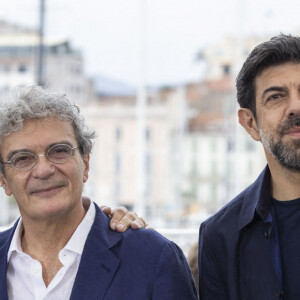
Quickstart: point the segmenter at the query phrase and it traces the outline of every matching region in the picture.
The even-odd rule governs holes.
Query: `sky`
[[[200,80],[203,69],[203,65],[195,59],[197,52],[206,46],[228,36],[241,36],[250,34],[259,36],[274,35],[281,32],[288,33],[300,32],[299,0],[146,0],[45,0],[46,6],[45,32],[47,36],[65,38],[71,41],[72,45],[82,52],[85,62],[85,71],[88,76],[100,75],[136,85],[142,81],[149,85],[168,85]],[[31,27],[37,27],[38,19],[39,0],[0,0],[0,19]]]

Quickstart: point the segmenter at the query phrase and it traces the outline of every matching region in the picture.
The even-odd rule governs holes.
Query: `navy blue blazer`
[[[197,300],[196,292],[190,270],[183,253],[179,247],[153,230],[127,230],[124,234],[109,230],[109,220],[95,203],[96,209],[96,215],[94,223],[87,238],[71,295],[70,300],[142,300],[146,299],[161,300]],[[0,300],[8,300],[6,284],[7,260],[7,254],[16,225],[14,227],[0,234]]]
[[[199,245],[199,278],[200,300],[271,300],[282,299],[283,295],[282,288],[281,263],[277,229],[270,197],[270,171],[267,166],[257,179],[257,180],[208,220],[202,223],[200,228]]]

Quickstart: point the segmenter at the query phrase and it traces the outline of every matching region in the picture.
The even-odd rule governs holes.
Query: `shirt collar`
[[[7,256],[7,260],[8,262],[13,252],[15,251],[19,253],[22,253],[21,241],[21,237],[23,230],[22,218],[20,217],[15,231],[12,238],[8,252]]]
[[[86,239],[94,222],[96,212],[94,203],[89,199],[90,204],[86,214],[84,218],[79,225],[68,242],[64,248],[65,250],[69,250],[76,253],[81,255],[82,254]]]
[[[246,190],[240,216],[239,223],[239,229],[241,229],[250,223],[253,219],[256,213],[261,219],[266,221],[270,219],[268,217],[271,210],[272,203],[270,197],[270,184],[271,174],[268,166],[267,165],[255,182],[250,186]]]
[[[84,245],[91,228],[94,222],[96,212],[94,203],[88,198],[90,204],[84,218],[83,219],[75,231],[66,245],[62,250],[68,250],[76,253],[81,255],[83,251]],[[21,243],[21,236],[23,231],[23,227],[22,218],[20,217],[9,248],[7,256],[8,263],[13,252],[15,251],[18,253],[23,253]]]

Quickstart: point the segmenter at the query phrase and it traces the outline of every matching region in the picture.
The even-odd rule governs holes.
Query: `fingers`
[[[125,231],[130,227],[134,229],[136,229],[145,228],[147,225],[146,221],[141,217],[137,217],[139,216],[137,214],[133,212],[129,212],[124,205],[113,210],[110,209],[110,207],[101,207],[105,214],[110,217],[112,218],[110,222],[110,227],[112,230],[116,230],[120,232],[124,232]]]
[[[117,222],[116,226],[116,230],[120,232],[124,232],[126,230],[130,227],[131,227],[133,221],[134,221],[138,218],[137,214],[132,212],[128,212],[127,214],[123,216],[123,218],[119,221]]]
[[[101,209],[107,217],[112,218],[112,211],[110,207],[106,206],[100,206]]]
[[[140,217],[136,219],[131,223],[131,228],[135,229],[146,228],[148,225],[145,220],[141,217]]]
[[[127,223],[126,219],[123,220],[124,217],[129,213],[126,207],[122,206],[115,209],[111,212],[112,218],[110,222],[110,226],[112,230],[125,231],[128,227],[126,229]]]

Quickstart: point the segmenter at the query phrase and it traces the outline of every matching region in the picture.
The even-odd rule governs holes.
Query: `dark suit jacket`
[[[78,271],[72,291],[70,300],[98,300],[102,299],[109,300],[142,300],[146,299],[161,300],[192,300],[197,299],[195,289],[190,271],[184,255],[179,247],[153,230],[128,230],[124,233],[113,232],[109,228],[109,220],[96,205],[96,218],[86,241]],[[7,254],[16,225],[14,227],[0,234],[0,300],[8,300],[6,284],[7,260]]]
[[[218,212],[201,225],[199,241],[199,276],[200,296],[201,300],[269,300],[282,299],[281,257],[277,230],[270,195],[270,172],[267,166],[254,183],[247,188]]]

